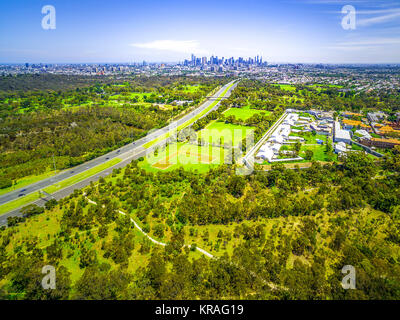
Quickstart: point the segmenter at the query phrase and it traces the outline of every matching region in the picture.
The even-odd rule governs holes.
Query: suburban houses
[[[388,117],[384,112],[368,113],[367,117],[360,113],[348,112],[342,112],[335,120],[334,111],[329,112],[317,110],[304,110],[287,109],[285,118],[275,129],[259,149],[256,154],[256,162],[260,163],[289,162],[300,162],[308,160],[327,160],[333,158],[328,155],[323,146],[328,144],[332,144],[332,151],[337,155],[342,155],[348,152],[362,150],[375,156],[381,156],[381,149],[390,149],[400,144],[400,140],[396,136],[397,132],[400,136],[400,116],[397,117],[396,121],[387,121]],[[320,159],[323,152],[325,153],[325,157]]]

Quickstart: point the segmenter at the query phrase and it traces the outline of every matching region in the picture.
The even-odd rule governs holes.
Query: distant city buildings
[[[133,75],[144,76],[177,76],[181,75],[192,76],[222,76],[247,77],[264,81],[268,83],[302,85],[328,84],[345,94],[352,94],[356,92],[367,92],[384,90],[398,92],[400,85],[400,65],[367,65],[363,66],[355,65],[306,64],[300,63],[268,63],[259,55],[247,58],[241,57],[236,58],[232,57],[227,58],[215,56],[208,57],[204,56],[197,58],[193,53],[190,58],[180,62],[152,62],[146,61],[126,63],[78,63],[48,64],[38,63],[0,64],[0,75],[4,76],[24,74],[50,74],[104,76]],[[372,112],[368,117],[369,122],[381,123],[382,118],[381,114]],[[353,113],[349,112],[342,117],[355,120],[360,120],[359,116],[354,117]]]
[[[257,55],[255,58],[250,57],[246,59],[242,57],[236,59],[233,57],[227,58],[215,56],[211,56],[210,58],[204,57],[199,58],[192,54],[190,60],[185,59],[181,65],[186,66],[194,67],[207,66],[211,67],[220,66],[215,70],[224,70],[223,66],[224,67],[229,68],[235,68],[254,66],[265,67],[268,65],[267,62],[263,62],[263,58]]]

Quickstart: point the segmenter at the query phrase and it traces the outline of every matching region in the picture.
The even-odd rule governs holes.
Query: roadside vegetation
[[[111,178],[105,179],[58,202],[50,203],[45,212],[31,208],[26,209],[27,218],[9,220],[11,227],[0,232],[0,285],[3,298],[58,299],[76,298],[93,299],[371,299],[399,299],[400,220],[400,149],[397,154],[377,164],[361,153],[352,153],[339,165],[320,165],[316,163],[308,170],[288,170],[280,165],[274,165],[273,170],[246,176],[237,176],[232,166],[220,166],[202,174],[179,169],[167,172],[148,172],[140,168],[140,162],[136,161],[124,169],[115,170]],[[41,267],[48,264],[55,265],[59,276],[56,291],[48,292],[40,288]],[[357,273],[357,290],[342,290],[340,283],[342,278],[341,267],[349,264],[355,266]],[[133,226],[130,218],[134,219],[144,231],[156,239],[167,243],[166,247],[153,244]],[[194,250],[198,245],[218,258],[211,259]],[[126,216],[119,214],[117,210],[127,212]],[[88,199],[95,201],[97,205],[89,204]]]

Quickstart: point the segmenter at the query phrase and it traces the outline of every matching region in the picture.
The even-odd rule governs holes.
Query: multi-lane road
[[[89,185],[91,181],[97,181],[100,177],[104,177],[111,173],[113,169],[124,167],[133,160],[137,159],[144,156],[151,151],[163,141],[158,139],[167,133],[175,130],[200,114],[205,115],[219,107],[219,102],[210,108],[218,98],[225,98],[229,97],[232,91],[236,86],[239,81],[235,80],[227,84],[221,88],[196,109],[179,119],[160,129],[154,131],[142,138],[104,155],[75,167],[71,168],[51,177],[30,185],[9,192],[0,196],[0,206],[6,203],[43,189],[78,174],[88,170],[115,158],[122,159],[119,163],[109,168],[75,184],[51,194],[55,199],[60,199],[72,193],[75,189],[79,189]],[[8,217],[21,215],[18,208],[0,216],[0,226],[6,224]],[[144,147],[145,144],[157,139],[157,143],[147,148]],[[43,198],[32,202],[39,205],[44,205],[45,201]]]

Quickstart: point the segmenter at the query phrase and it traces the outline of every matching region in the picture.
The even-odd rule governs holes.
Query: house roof
[[[372,141],[380,142],[389,143],[393,144],[400,145],[400,140],[396,139],[391,139],[375,138],[371,138]]]
[[[362,115],[358,113],[349,112],[346,112],[342,113],[343,115],[354,116],[362,116]]]
[[[362,121],[350,120],[344,119],[343,122],[344,124],[357,127],[358,126],[365,128],[369,128],[369,126],[361,122]]]

